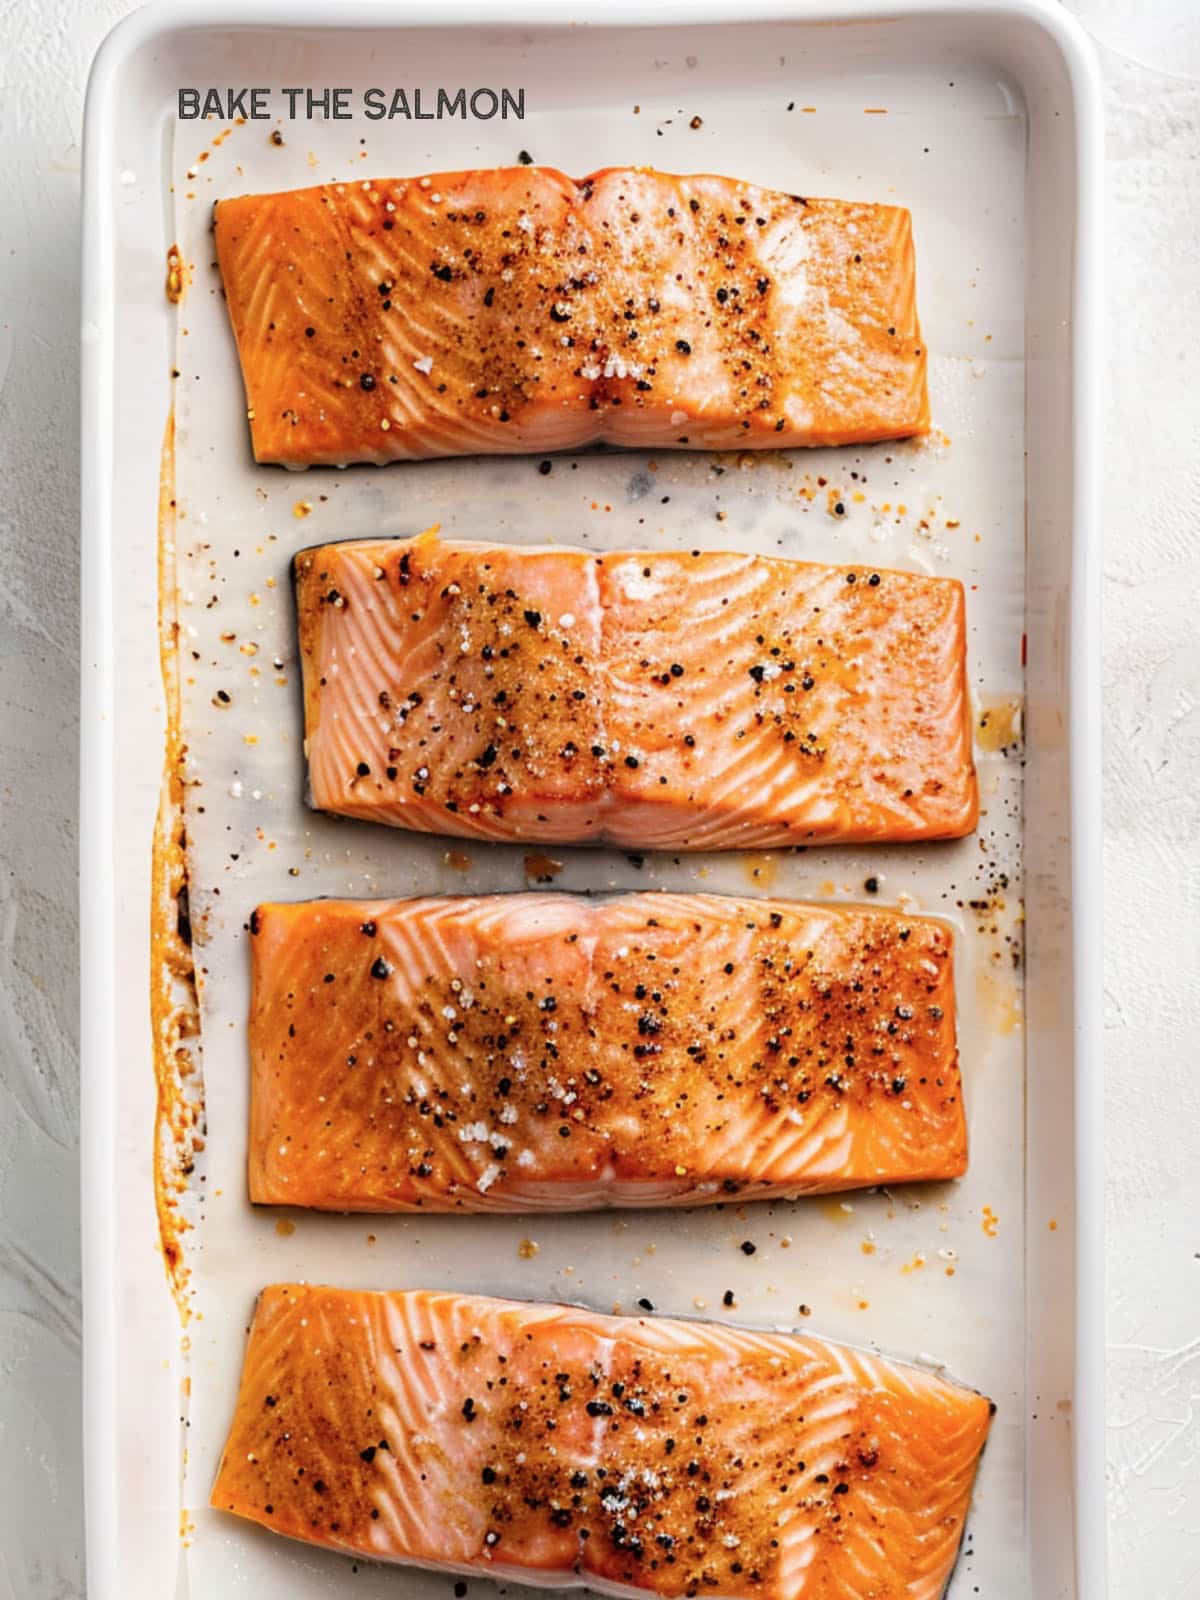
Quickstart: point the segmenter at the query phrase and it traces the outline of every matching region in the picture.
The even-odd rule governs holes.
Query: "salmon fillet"
[[[636,894],[603,900],[535,893],[368,902],[335,900],[260,906],[252,916],[250,1197],[256,1202],[363,1211],[521,1211],[702,1203],[960,1176],[966,1168],[967,1139],[956,1045],[951,933],[938,921],[883,911],[704,895]]]
[[[673,1596],[709,1593],[741,1600],[935,1600],[942,1595],[959,1547],[977,1465],[994,1409],[985,1398],[925,1372],[817,1339],[699,1322],[603,1316],[579,1309],[420,1291],[380,1293],[277,1284],[262,1291],[251,1331],[236,1410],[210,1503],[282,1534],[362,1556],[517,1581]]]
[[[255,457],[291,466],[571,449],[602,439],[623,446],[712,449],[830,445],[909,436],[927,431],[926,356],[918,325],[910,215],[899,207],[802,198],[717,176],[671,176],[646,169],[605,169],[578,183],[550,168],[521,167],[444,173],[418,179],[372,180],[222,200],[214,211],[217,254],[241,362]]]
[[[964,594],[958,581],[862,567],[827,567],[743,554],[623,552],[596,556],[579,550],[451,542],[421,539],[339,543],[303,552],[295,560],[311,803],[318,809],[434,833],[546,842],[603,841],[636,848],[687,850],[955,837],[972,831],[979,815],[966,676]]]

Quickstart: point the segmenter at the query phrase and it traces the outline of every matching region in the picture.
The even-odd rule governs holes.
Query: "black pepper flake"
[[[466,1582],[460,1580],[455,1583],[453,1592],[457,1600],[462,1600],[467,1593],[467,1586]]]
[[[535,628],[541,625],[542,619],[542,614],[536,610],[526,609],[524,612],[524,619],[528,625]]]
[[[587,1402],[585,1409],[590,1417],[613,1416],[613,1408],[607,1401],[593,1399]]]
[[[464,1418],[469,1423],[474,1421],[476,1416],[475,1401],[471,1396],[464,1400],[461,1410]]]
[[[369,373],[364,373],[360,375],[360,387],[365,391],[370,391],[374,389],[376,385],[375,377]]]
[[[625,757],[624,763],[627,768],[636,769],[639,767],[639,760],[635,756],[629,755]]]
[[[304,329],[306,338],[313,338],[315,335],[315,327],[309,326]]]
[[[374,937],[378,928],[374,921],[365,921],[360,926],[360,932],[367,937]]]
[[[675,343],[675,349],[681,354],[686,356],[691,354],[691,345],[686,339],[678,339]]]
[[[879,585],[881,581],[880,575],[878,573],[870,574],[868,581],[870,586],[874,587]]]
[[[539,473],[544,476],[550,474],[552,470],[552,463],[549,459],[545,459],[539,462],[538,469]]]
[[[389,963],[380,956],[373,963],[370,969],[370,973],[372,977],[381,980],[385,979],[391,975],[393,969]]]
[[[750,1256],[756,1253],[757,1248],[753,1241],[748,1240],[744,1240],[741,1244],[740,1248],[743,1254]]]
[[[490,1485],[495,1483],[497,1476],[495,1469],[490,1466],[483,1466],[481,1473],[482,1482],[486,1485]]]
[[[371,1445],[360,1451],[360,1459],[369,1464],[373,1461],[377,1451],[377,1446]]]
[[[522,149],[518,154],[518,160],[521,165],[529,165],[533,164],[533,156],[526,150]]]
[[[356,771],[358,776],[363,777],[369,776],[370,768],[368,763],[360,761],[357,765]]]
[[[870,894],[874,894],[878,893],[879,887],[878,877],[872,876],[866,879],[863,886],[865,891]]]
[[[644,1296],[638,1299],[637,1303],[640,1308],[648,1312],[655,1311],[654,1303]]]

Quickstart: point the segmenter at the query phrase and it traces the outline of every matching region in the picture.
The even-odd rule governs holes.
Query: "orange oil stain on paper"
[[[744,856],[742,864],[746,876],[755,887],[769,888],[774,884],[778,868],[778,856],[772,853],[751,853]]]
[[[167,711],[161,786],[151,851],[150,1004],[156,1097],[153,1162],[155,1199],[160,1245],[170,1288],[184,1327],[189,1322],[189,1269],[184,1256],[184,1238],[193,1226],[182,1210],[203,1145],[204,1095],[200,1043],[200,1018],[191,919],[182,915],[189,885],[185,807],[185,770],[187,750],[181,731],[181,700],[179,595],[173,560],[178,512],[175,489],[175,431],[173,410],[165,427],[160,464],[157,556],[159,661]]]
[[[528,880],[538,883],[552,882],[563,870],[563,862],[546,854],[538,853],[530,853],[525,855],[523,862],[524,875]]]
[[[987,1237],[993,1238],[997,1236],[999,1225],[999,1217],[990,1206],[984,1206],[982,1216],[981,1227]]]
[[[996,753],[1019,747],[1022,738],[1023,724],[1023,701],[1018,697],[1002,697],[992,700],[986,700],[981,703],[976,725],[976,739],[981,752]]]
[[[178,306],[183,300],[188,284],[190,276],[177,244],[172,244],[167,253],[166,263],[167,267],[165,287],[168,301]]]
[[[1018,1031],[1022,1025],[1022,996],[1019,975],[1005,968],[980,965],[975,989],[981,1016],[992,1031],[1000,1036],[1007,1037]]]

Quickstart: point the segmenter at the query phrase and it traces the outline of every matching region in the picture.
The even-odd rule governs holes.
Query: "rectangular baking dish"
[[[831,4],[512,5],[225,4],[215,0],[141,10],[109,36],[93,68],[86,112],[83,343],[82,1027],[86,1461],[89,1592],[98,1600],[341,1593],[349,1563],[263,1536],[205,1509],[255,1288],[288,1276],[381,1286],[428,1285],[627,1305],[650,1288],[661,1311],[715,1315],[729,1283],[747,1321],[806,1328],[945,1367],[1001,1404],[951,1596],[1091,1600],[1104,1592],[1097,655],[1096,424],[1100,359],[1098,86],[1086,40],[1051,0]],[[433,520],[459,535],[617,545],[693,542],[947,570],[968,582],[979,720],[1007,718],[1004,747],[980,733],[989,822],[979,839],[920,853],[891,850],[662,860],[563,850],[562,889],[690,888],[861,899],[869,875],[883,899],[950,916],[961,934],[960,1009],[974,1163],[962,1186],[645,1219],[290,1219],[245,1203],[245,917],[262,898],[523,888],[523,857],[331,823],[303,812],[285,574],[293,550],[328,536],[413,532]],[[514,161],[519,150],[578,173],[616,162],[723,171],[786,188],[902,202],[915,212],[920,306],[931,351],[935,433],[927,444],[743,461],[584,454],[538,476],[530,462],[460,462],[291,476],[249,462],[241,394],[205,235],[211,198],[257,188]],[[524,123],[279,123],[223,129],[175,122],[177,88],[196,85],[459,86],[525,88]],[[178,915],[169,836],[153,851],[156,820],[187,829],[186,881],[196,973],[162,974]],[[445,1579],[360,1565],[356,1593],[442,1595]],[[172,245],[184,261],[185,294],[177,307],[163,290]],[[179,1082],[163,1043],[186,1050],[196,1070]],[[828,517],[830,487],[851,497],[845,519]],[[219,685],[234,687],[235,716],[214,708]],[[169,416],[175,452],[159,482]]]

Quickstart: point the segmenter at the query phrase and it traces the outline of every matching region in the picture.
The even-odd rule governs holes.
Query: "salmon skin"
[[[462,455],[558,451],[599,441],[644,448],[744,449],[843,444],[916,435],[928,430],[925,350],[918,325],[910,215],[899,207],[796,197],[722,177],[666,175],[647,169],[606,169],[578,183],[550,168],[524,167],[443,173],[418,179],[372,180],[222,200],[214,211],[217,254],[241,362],[255,457],[293,467]]]
[[[429,832],[499,840],[594,842],[676,851],[957,837],[973,830],[979,813],[966,676],[964,594],[958,581],[862,567],[828,567],[744,554],[622,552],[599,555],[558,547],[513,547],[423,538],[345,543],[304,551],[295,560],[311,803],[318,809]]]
[[[253,1201],[348,1211],[525,1211],[703,1203],[961,1176],[966,1167],[967,1139],[957,1055],[950,929],[935,920],[872,909],[667,893],[636,894],[595,901],[559,893],[375,901],[333,901],[261,905],[252,916],[250,1195]]]
[[[422,1291],[380,1293],[278,1284],[262,1291],[250,1333],[237,1406],[210,1503],[280,1533],[357,1555],[507,1580],[676,1597],[710,1594],[732,1600],[937,1600],[943,1593],[960,1544],[974,1477],[994,1409],[984,1397],[918,1369],[809,1337],[693,1321],[603,1316],[585,1310]]]

